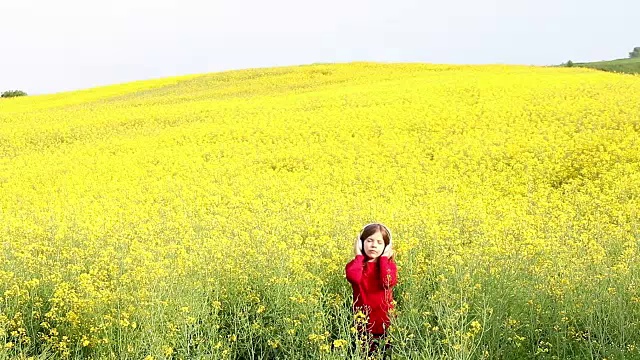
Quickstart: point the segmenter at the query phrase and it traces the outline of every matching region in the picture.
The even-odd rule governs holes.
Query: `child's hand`
[[[393,251],[392,246],[390,243],[385,249],[381,256],[384,256],[389,258],[392,257],[394,252]]]
[[[362,243],[358,237],[356,237],[354,245],[354,256],[361,255],[362,255]]]

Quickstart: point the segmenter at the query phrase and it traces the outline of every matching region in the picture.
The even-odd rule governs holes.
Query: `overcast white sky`
[[[591,61],[626,57],[633,47],[640,46],[640,28],[638,24],[640,1],[634,0],[351,0],[129,0],[93,1],[89,0],[0,0],[0,91],[18,89],[34,94],[57,92],[158,77],[245,68],[330,62],[371,61],[473,64],[494,63],[548,65],[568,61]]]

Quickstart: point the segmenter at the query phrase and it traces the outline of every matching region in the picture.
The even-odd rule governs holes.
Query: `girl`
[[[359,337],[373,340],[369,349],[369,355],[376,351],[379,343],[385,342],[388,328],[390,323],[389,312],[393,307],[393,296],[392,287],[397,284],[397,268],[393,258],[393,252],[391,240],[391,233],[387,227],[379,223],[372,223],[365,226],[355,241],[354,248],[355,258],[346,265],[346,278],[352,286],[354,302],[353,309],[356,314],[361,313],[368,317],[366,324],[358,321],[358,315],[356,315],[356,327]],[[390,346],[387,342],[384,348],[386,354],[390,351]]]

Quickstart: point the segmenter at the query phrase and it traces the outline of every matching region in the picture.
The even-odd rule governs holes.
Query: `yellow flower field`
[[[395,359],[621,359],[640,358],[640,96],[640,77],[573,68],[354,63],[258,69],[159,79],[66,93],[0,100],[0,358],[189,359],[354,359],[350,286],[344,278],[344,265],[350,260],[353,240],[363,225],[378,220],[393,230],[399,275],[396,316],[391,330]]]

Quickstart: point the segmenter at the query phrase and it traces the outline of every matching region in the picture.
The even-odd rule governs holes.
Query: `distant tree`
[[[629,57],[632,58],[639,58],[640,56],[640,47],[635,47],[632,52],[629,53]]]
[[[574,65],[574,63],[570,60],[566,63],[566,67],[573,67]]]
[[[6,98],[23,96],[27,96],[27,93],[23,91],[19,90],[9,90],[11,91],[6,91],[1,94],[0,97],[1,98]]]

